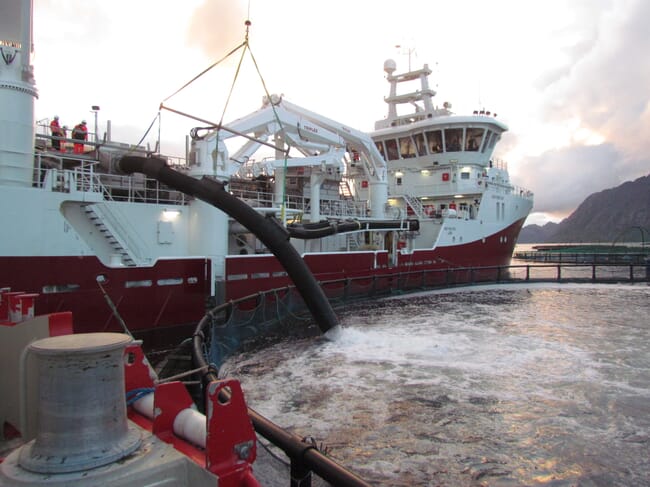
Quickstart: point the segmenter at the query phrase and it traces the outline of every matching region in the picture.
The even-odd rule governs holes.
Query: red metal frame
[[[154,420],[141,416],[132,406],[128,408],[128,418],[143,428],[151,432],[199,465],[218,476],[220,487],[234,487],[239,486],[256,487],[260,485],[253,474],[252,465],[256,457],[256,435],[248,415],[247,408],[239,382],[235,380],[216,381],[209,384],[206,400],[206,409],[208,413],[206,421],[206,446],[205,450],[175,435],[173,431],[174,420],[179,412],[192,406],[193,402],[184,385],[179,382],[155,384],[155,374],[141,348],[136,342],[125,349],[125,392],[144,389],[154,388]],[[230,398],[226,400],[219,399],[219,393],[225,389],[230,393]]]
[[[220,486],[231,487],[241,485],[243,479],[247,479],[247,485],[253,485],[252,470],[251,466],[256,457],[256,435],[248,414],[241,387],[239,382],[234,379],[208,383],[206,403],[207,417],[207,442],[206,446],[207,468],[218,476],[220,480]],[[222,390],[229,392],[229,398],[225,400],[219,397]]]

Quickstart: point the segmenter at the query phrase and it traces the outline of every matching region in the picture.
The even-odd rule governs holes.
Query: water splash
[[[650,289],[646,286],[560,286],[527,289],[499,288],[413,296],[403,299],[388,299],[348,309],[341,314],[342,331],[334,342],[320,338],[288,341],[254,353],[243,355],[229,363],[234,376],[242,379],[248,403],[277,422],[303,435],[310,434],[329,445],[336,460],[358,472],[374,485],[528,485],[538,483],[557,485],[642,485],[650,479],[647,451],[650,439],[650,328],[644,317],[650,312]]]

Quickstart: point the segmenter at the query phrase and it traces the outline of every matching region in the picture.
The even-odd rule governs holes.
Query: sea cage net
[[[650,278],[650,264],[576,264],[559,263],[555,264],[520,265],[466,268],[416,270],[350,278],[321,282],[321,288],[335,309],[351,302],[391,295],[469,285],[536,282],[574,282],[578,283],[647,282]],[[247,349],[253,349],[283,338],[311,336],[319,333],[318,328],[311,318],[296,287],[290,286],[252,295],[218,306],[209,312],[209,325],[204,331],[204,353],[207,361],[218,368],[228,357]]]
[[[204,352],[208,362],[218,367],[229,357],[248,348],[254,348],[270,341],[275,337],[294,335],[298,332],[303,333],[317,333],[317,329],[306,312],[304,302],[294,286],[268,291],[227,303],[211,310],[209,328],[205,331]]]

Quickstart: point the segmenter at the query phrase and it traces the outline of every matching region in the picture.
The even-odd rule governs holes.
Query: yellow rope
[[[273,111],[276,120],[280,127],[280,131],[284,130],[282,123],[273,104],[265,82],[251,49],[249,44],[247,42],[247,47],[257,72],[260,78],[264,91]],[[284,157],[283,175],[282,186],[281,222],[285,226],[286,206],[286,188],[287,166],[288,152],[289,154],[290,146],[285,151],[283,147]]]
[[[222,114],[221,119],[217,128],[217,142],[219,139],[219,132],[238,77],[241,69],[245,53],[248,51],[250,55],[263,87],[266,96],[270,103],[276,120],[280,128],[280,131],[284,131],[282,123],[278,115],[274,104],[272,103],[270,95],[263,77],[249,44],[249,29],[251,22],[248,20],[244,21],[246,26],[245,38],[243,42],[229,52],[223,57],[204,70],[162,101],[159,108],[159,114],[165,102],[177,94],[226,59],[242,48],[243,49]],[[286,149],[282,148],[284,155],[284,171],[282,183],[282,194],[281,217],[282,224],[285,225],[286,207],[286,177],[288,166],[288,155],[290,148],[289,145]],[[151,128],[151,125],[143,138],[146,136]]]
[[[235,48],[230,51],[230,52],[207,68],[200,73],[181,87],[162,101],[161,104],[177,94],[195,81],[206,73],[229,57],[233,54],[238,50],[246,45],[246,41]]]

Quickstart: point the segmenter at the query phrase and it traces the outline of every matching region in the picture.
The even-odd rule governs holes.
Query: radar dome
[[[390,74],[396,70],[396,63],[395,61],[391,59],[387,59],[384,63],[384,71],[389,74]]]

